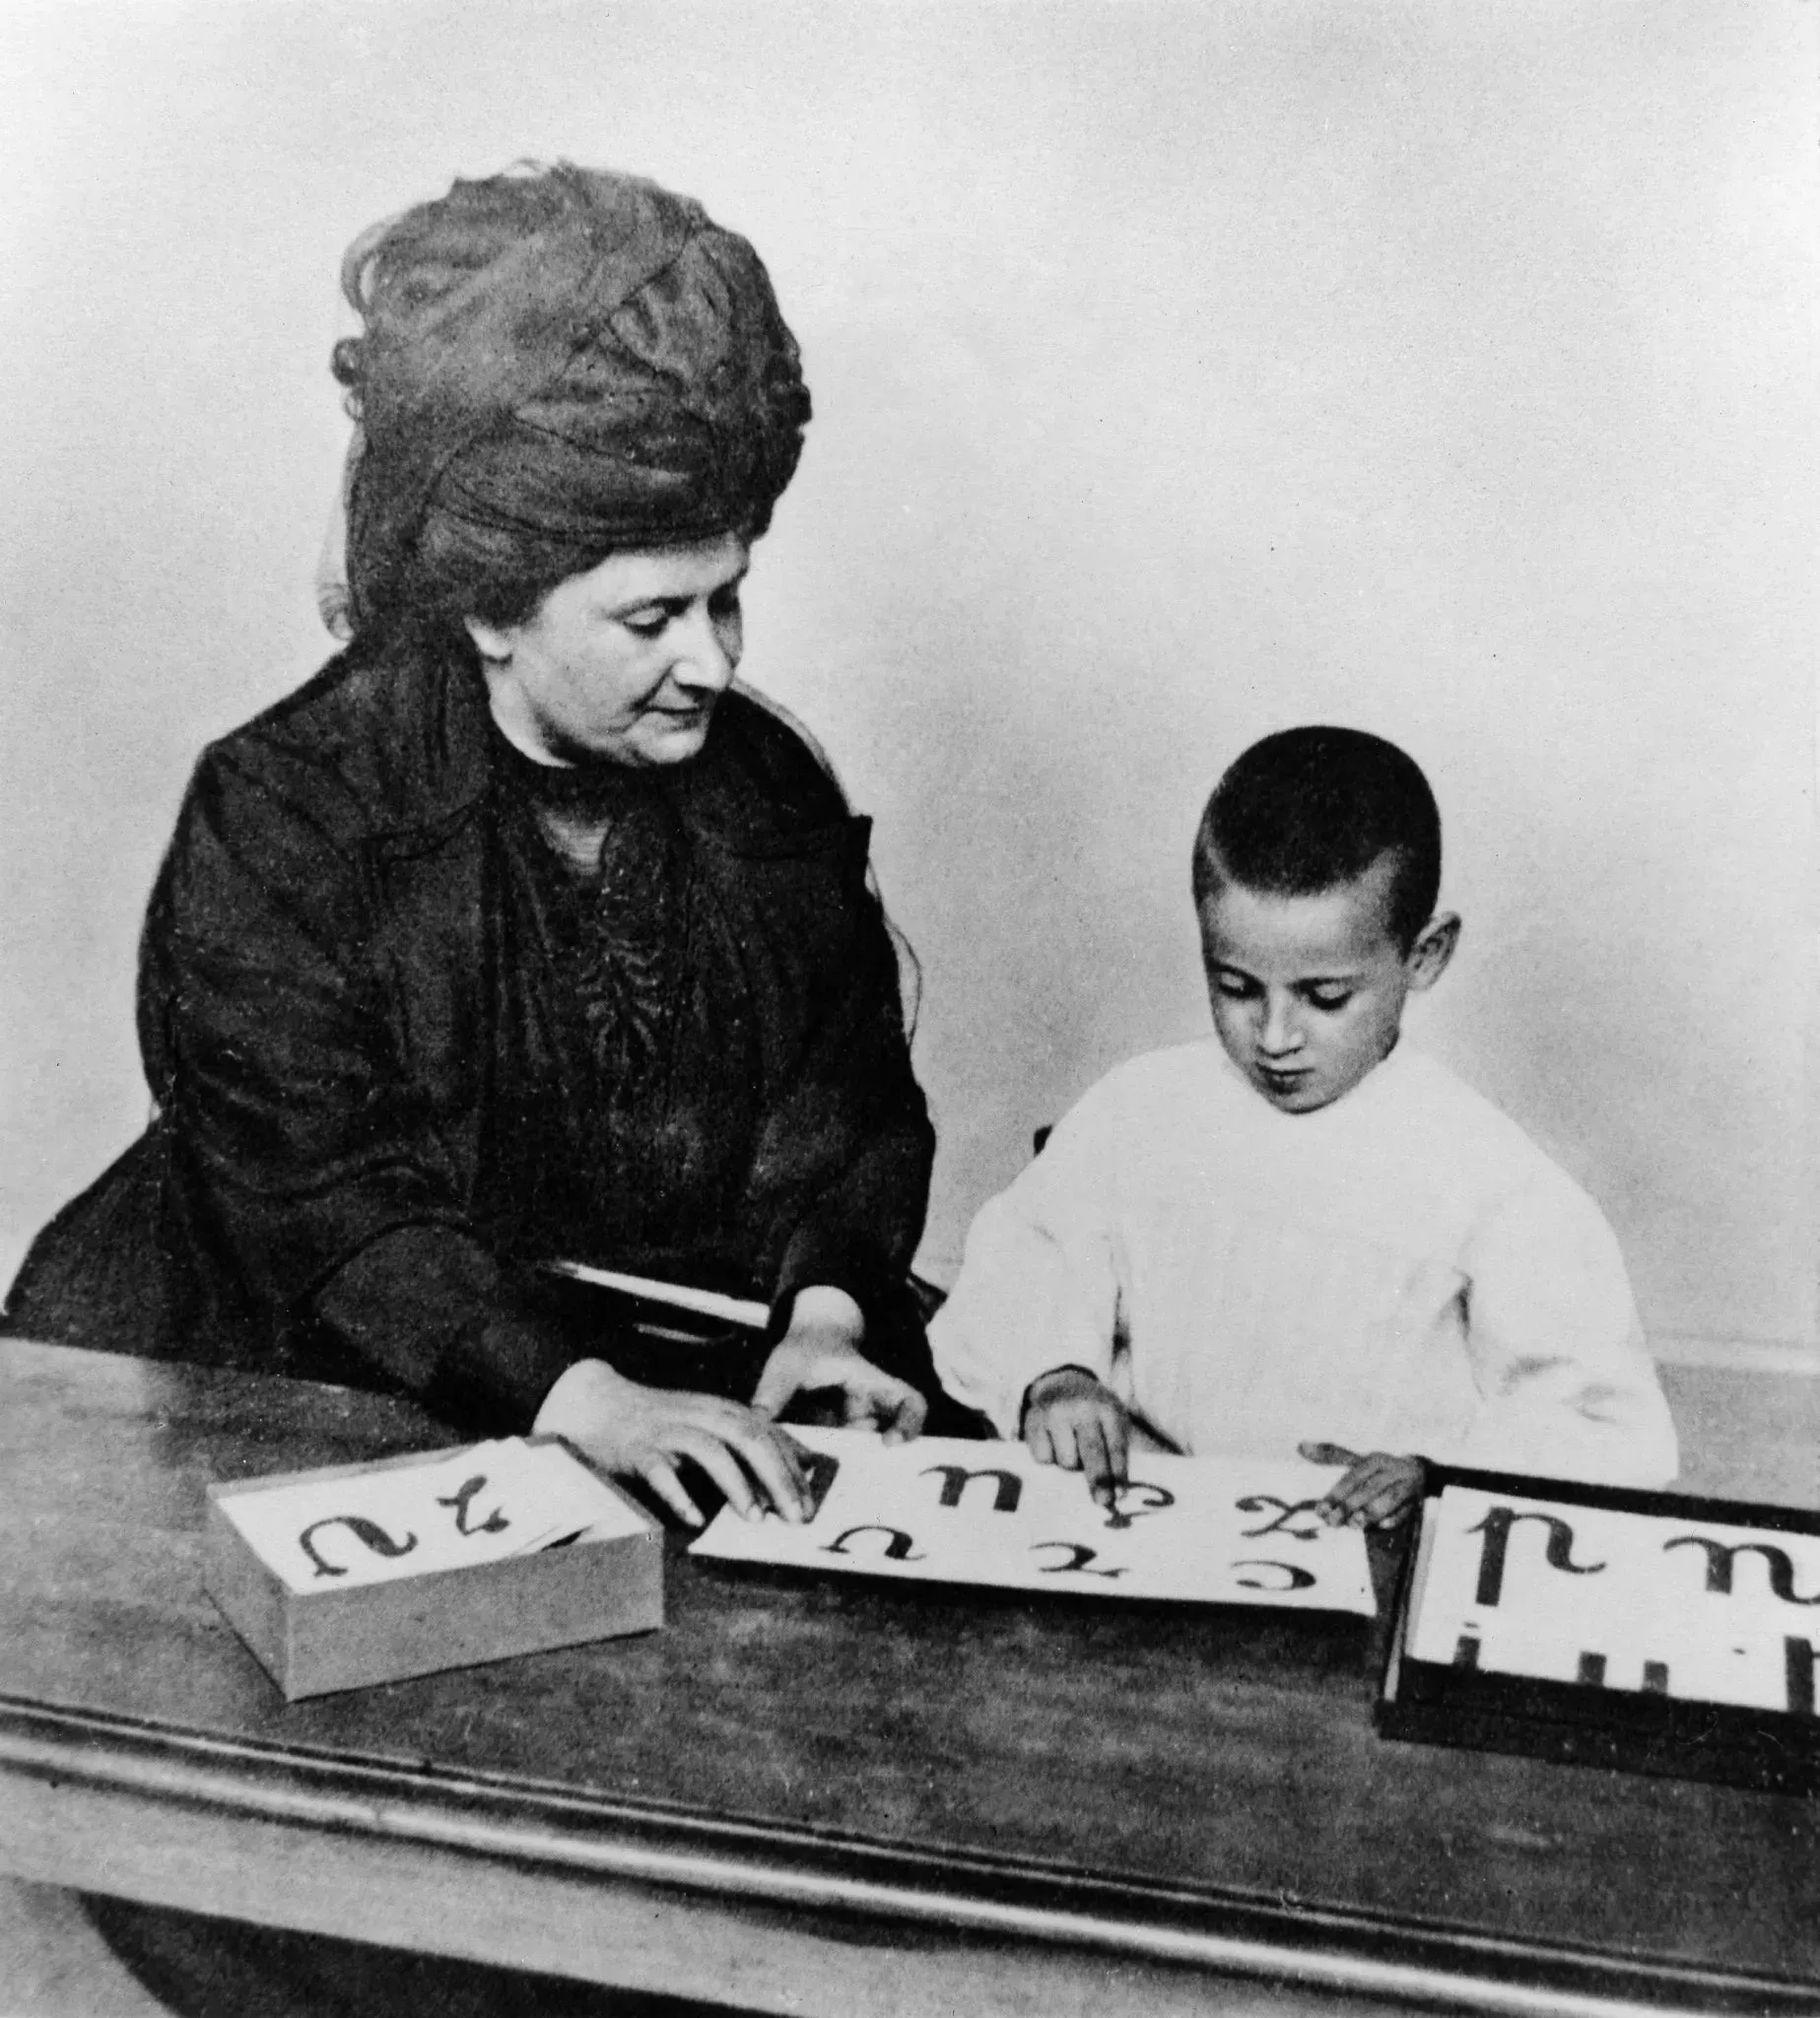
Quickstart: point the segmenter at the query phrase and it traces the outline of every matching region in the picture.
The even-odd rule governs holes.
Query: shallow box
[[[625,1494],[590,1472],[588,1477],[624,1517],[628,1532],[576,1540],[537,1552],[391,1576],[389,1580],[298,1590],[262,1558],[226,1511],[231,1503],[283,1488],[353,1481],[448,1465],[461,1452],[443,1449],[367,1463],[273,1475],[208,1487],[206,1590],[290,1701],[597,1640],[654,1630],[663,1624],[662,1532]],[[524,1439],[532,1448],[559,1441]]]
[[[1820,1515],[1803,1510],[1432,1466],[1393,1614],[1376,1721],[1382,1735],[1805,1795],[1820,1791]]]

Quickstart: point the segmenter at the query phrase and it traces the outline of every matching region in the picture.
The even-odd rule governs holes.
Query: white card
[[[1659,1514],[1620,1512],[1451,1485],[1426,1507],[1408,1654],[1418,1661],[1755,1708],[1812,1713],[1815,1651],[1820,1648],[1820,1536]]]
[[[1111,1511],[1094,1503],[1081,1474],[1039,1463],[1022,1444],[926,1438],[889,1446],[868,1431],[790,1428],[800,1445],[834,1458],[839,1468],[813,1521],[796,1525],[772,1513],[752,1522],[725,1509],[693,1546],[699,1555],[826,1571],[1122,1597],[1375,1612],[1364,1535],[1357,1529],[1328,1527],[1314,1517],[1313,1508],[1343,1471],[1295,1460],[1133,1455],[1130,1481]]]
[[[305,1478],[265,1490],[251,1489],[223,1496],[218,1504],[255,1552],[295,1591],[309,1591],[393,1581],[529,1553],[581,1533],[606,1537],[642,1531],[640,1517],[560,1444],[535,1445],[516,1437],[465,1447],[424,1464],[374,1467],[330,1478]]]

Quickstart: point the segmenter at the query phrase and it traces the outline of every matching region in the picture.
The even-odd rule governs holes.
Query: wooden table
[[[1377,1633],[1360,1622],[953,1596],[851,1581],[793,1582],[670,1555],[663,1632],[288,1707],[202,1592],[201,1532],[206,1482],[447,1442],[409,1405],[333,1388],[0,1341],[0,1861],[24,1876],[243,1917],[757,2007],[879,2018],[909,2012],[1088,2014],[1441,2007],[1505,2012],[1820,2010],[1820,1865],[1813,1806],[1800,1800],[1381,1740],[1372,1729]]]

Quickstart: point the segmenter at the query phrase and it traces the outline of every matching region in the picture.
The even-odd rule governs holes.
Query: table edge
[[[155,1804],[231,1813],[237,1818],[560,1872],[565,1877],[701,1897],[762,1910],[814,1913],[960,1938],[1094,1951],[1105,1956],[1521,2018],[1661,2018],[1678,2011],[1812,2012],[1819,1981],[1481,1933],[1470,1929],[1203,1887],[1171,1886],[968,1851],[932,1851],[436,1767],[407,1766],[142,1722],[116,1715],[0,1696],[0,1776],[62,1783]]]

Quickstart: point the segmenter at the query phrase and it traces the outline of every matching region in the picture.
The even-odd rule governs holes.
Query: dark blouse
[[[491,817],[498,827],[501,871],[494,1071],[474,1214],[500,1251],[563,1255],[750,1296],[763,1290],[738,1210],[762,1113],[750,984],[731,924],[702,875],[680,802],[689,798],[688,774],[626,770],[555,771],[533,764],[499,737]]]

